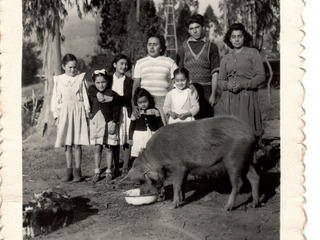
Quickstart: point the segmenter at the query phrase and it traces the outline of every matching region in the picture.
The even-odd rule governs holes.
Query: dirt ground
[[[30,201],[35,193],[40,193],[49,188],[56,187],[61,187],[70,195],[74,204],[74,218],[71,224],[63,228],[57,229],[46,235],[34,239],[105,239],[124,240],[139,239],[143,240],[182,239],[195,239],[208,240],[212,239],[227,240],[255,240],[280,239],[280,194],[278,190],[280,182],[279,157],[279,150],[271,154],[271,162],[260,161],[262,165],[260,189],[262,203],[260,207],[254,209],[250,207],[251,197],[250,187],[246,184],[236,200],[236,208],[229,213],[222,210],[227,201],[231,189],[227,177],[195,179],[191,178],[187,181],[186,190],[186,203],[181,207],[172,210],[168,209],[172,204],[172,183],[169,178],[166,182],[166,199],[149,205],[139,206],[128,205],[124,200],[123,192],[129,189],[137,187],[132,183],[119,182],[121,176],[108,183],[104,178],[94,185],[91,179],[94,167],[93,152],[92,147],[83,147],[83,156],[82,173],[85,180],[79,183],[62,183],[61,179],[65,172],[65,162],[63,148],[53,149],[54,135],[43,141],[34,134],[23,141],[23,185],[24,203]],[[279,139],[279,90],[272,89],[272,106],[268,101],[266,88],[260,91],[260,100],[265,127],[265,141],[269,142],[273,139]],[[107,164],[102,161],[102,168]]]

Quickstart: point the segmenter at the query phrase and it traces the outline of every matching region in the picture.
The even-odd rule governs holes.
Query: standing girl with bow
[[[108,75],[104,69],[100,70],[94,71],[92,78],[94,84],[89,87],[88,91],[91,105],[90,122],[90,144],[95,146],[95,151],[94,155],[95,161],[95,167],[94,171],[93,182],[97,182],[100,178],[100,168],[102,153],[103,144],[106,148],[107,152],[106,156],[107,160],[106,179],[109,181],[113,179],[113,148],[118,144],[118,138],[116,132],[116,125],[118,124],[120,116],[120,106],[119,95],[111,89],[112,82],[112,78]],[[115,165],[115,172],[119,172],[118,166]]]

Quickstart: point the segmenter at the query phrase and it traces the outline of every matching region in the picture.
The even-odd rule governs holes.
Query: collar
[[[204,37],[201,39],[197,40],[192,37],[189,37],[187,41],[187,43],[192,42],[205,42],[208,40],[206,39],[208,38]]]
[[[75,77],[69,76],[64,73],[63,75],[64,77],[63,76],[63,81],[62,81],[66,87],[67,86],[69,86],[67,85],[73,86],[76,80],[79,75],[73,76]]]
[[[114,78],[120,80],[126,79],[125,78],[126,75],[121,76],[123,77],[118,78],[114,72],[113,77]]]
[[[187,87],[182,90],[181,90],[176,87],[176,89],[175,87],[176,92],[181,93],[187,90],[189,87]]]

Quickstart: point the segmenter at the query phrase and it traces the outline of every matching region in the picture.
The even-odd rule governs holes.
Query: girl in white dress
[[[84,77],[85,73],[78,74],[76,57],[72,54],[66,54],[62,60],[62,67],[66,73],[58,76],[54,76],[53,80],[54,80],[53,92],[51,104],[51,109],[57,124],[57,136],[55,144],[55,147],[65,147],[65,153],[67,169],[67,175],[61,181],[72,181],[77,182],[81,181],[81,158],[82,152],[81,145],[89,145],[88,121],[87,118],[90,111],[90,106],[87,93],[87,85]],[[73,170],[72,161],[72,150],[74,146],[75,152],[75,167]]]
[[[179,68],[174,71],[174,76],[175,88],[170,91],[166,96],[163,109],[164,113],[168,115],[169,119],[168,123],[171,124],[171,123],[180,122],[193,121],[195,116],[199,111],[199,106],[198,95],[196,91],[192,91],[189,87],[189,73],[187,69],[183,68]]]

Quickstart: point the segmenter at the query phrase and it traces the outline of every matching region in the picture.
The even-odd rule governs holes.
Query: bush
[[[38,72],[38,70],[42,67],[42,63],[40,59],[39,58],[40,54],[40,50],[36,50],[37,43],[29,41],[23,41],[23,46],[22,67],[22,86],[26,86],[37,82],[37,79],[39,82],[39,80],[36,76]]]

